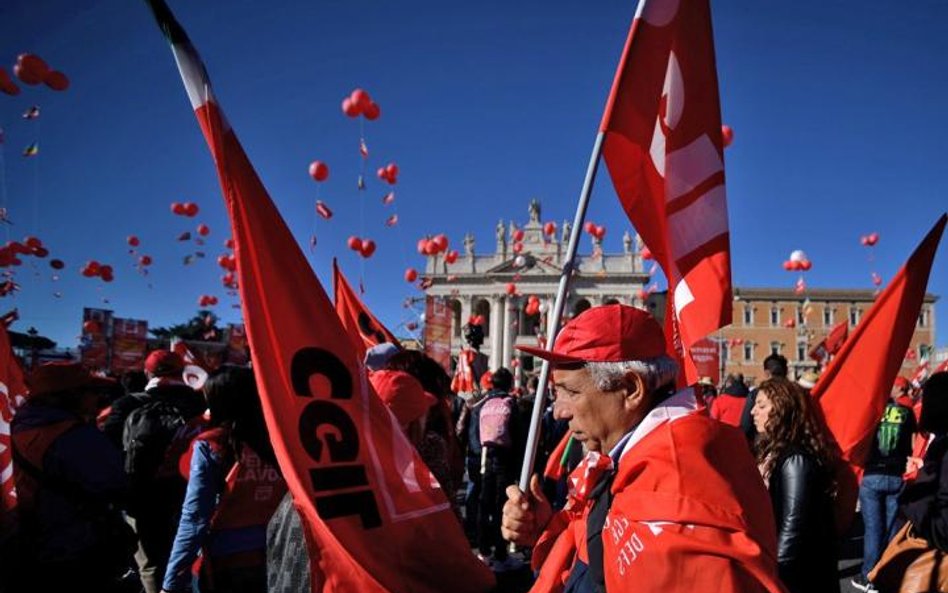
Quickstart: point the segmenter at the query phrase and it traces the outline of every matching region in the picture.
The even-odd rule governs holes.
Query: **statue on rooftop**
[[[529,219],[531,223],[539,223],[541,215],[541,208],[540,201],[535,198],[530,201],[528,210],[529,214]]]

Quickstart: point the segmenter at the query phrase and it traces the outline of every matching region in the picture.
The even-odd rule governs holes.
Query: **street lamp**
[[[26,332],[30,339],[30,369],[32,370],[36,368],[38,355],[37,348],[37,340],[38,332],[35,327],[31,326]]]

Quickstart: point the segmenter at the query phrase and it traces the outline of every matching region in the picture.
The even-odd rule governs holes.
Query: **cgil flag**
[[[830,432],[839,447],[843,463],[836,469],[839,491],[837,499],[837,519],[840,530],[847,527],[854,513],[857,491],[856,486],[877,426],[889,397],[891,388],[902,365],[905,352],[909,345],[917,323],[933,261],[948,215],[943,215],[881,293],[824,371],[811,393],[818,403]]]
[[[163,0],[147,0],[158,23],[169,41],[191,103],[215,163],[233,231],[243,313],[261,399],[274,450],[304,525],[311,562],[311,590],[329,593],[356,592],[485,592],[495,584],[492,573],[473,556],[448,501],[391,414],[373,391],[328,297],[280,215],[214,98],[205,68],[193,46]]]
[[[360,360],[363,360],[367,349],[382,343],[389,342],[401,348],[401,344],[390,330],[385,327],[371,312],[360,299],[342,273],[334,257],[333,264],[333,282],[335,301],[335,310],[342,324],[349,336]]]
[[[8,527],[2,518],[11,516],[9,512],[16,506],[16,497],[13,466],[10,426],[17,409],[24,401],[26,390],[22,369],[13,354],[5,323],[0,323],[0,537],[4,536],[4,530]]]
[[[729,238],[720,111],[709,0],[641,0],[633,20],[599,130],[604,134],[603,156],[622,206],[667,277],[669,287],[665,334],[672,354],[684,360],[685,377],[690,385],[699,377],[687,349],[701,338],[730,323],[732,303]]]

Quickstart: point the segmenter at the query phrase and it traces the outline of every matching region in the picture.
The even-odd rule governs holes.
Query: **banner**
[[[728,214],[726,199],[722,131],[709,0],[642,1],[633,20],[599,130],[604,134],[603,157],[624,210],[667,277],[669,285],[665,327],[669,353],[682,360],[685,380],[690,385],[699,379],[687,347],[731,322],[732,302]]]
[[[80,360],[83,366],[95,371],[105,370],[109,368],[109,349],[111,336],[112,316],[113,312],[109,310],[92,308],[84,308],[82,330],[80,346]]]
[[[388,409],[371,389],[361,362],[327,295],[266,190],[214,97],[207,71],[186,34],[162,0],[147,1],[171,46],[191,104],[215,163],[234,238],[241,301],[257,384],[274,451],[303,522],[311,563],[310,585],[313,593],[485,592],[495,585],[491,571],[474,557],[451,505]]]
[[[441,297],[426,296],[424,339],[424,350],[427,355],[441,364],[448,374],[452,374],[451,352],[452,330],[452,321],[453,317],[452,310],[448,304],[447,300]]]
[[[720,383],[723,379],[720,375],[720,348],[719,344],[712,340],[707,338],[702,338],[693,344],[689,349],[691,358],[694,363],[698,377],[709,377],[716,384]]]
[[[132,370],[143,370],[147,345],[148,322],[143,320],[128,319],[115,317],[112,321],[112,338],[111,369],[112,373],[119,375]]]

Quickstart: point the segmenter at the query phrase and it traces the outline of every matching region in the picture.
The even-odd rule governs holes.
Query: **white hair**
[[[601,391],[613,391],[622,387],[627,382],[627,373],[632,372],[642,377],[648,393],[653,393],[663,386],[674,383],[678,372],[678,363],[666,354],[658,357],[642,360],[611,362],[588,362],[584,365],[588,370],[597,387]]]

